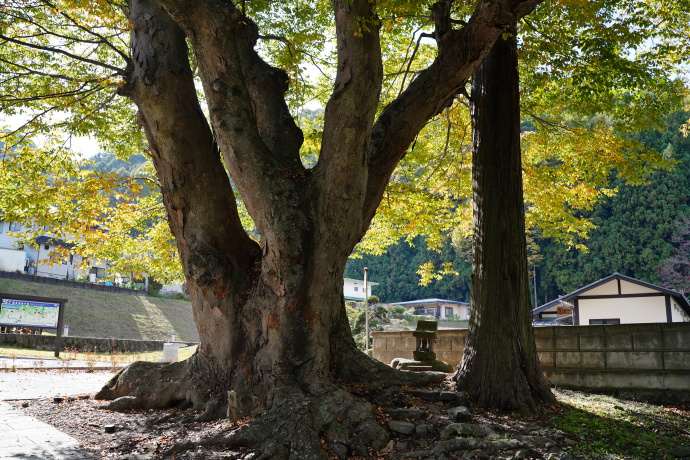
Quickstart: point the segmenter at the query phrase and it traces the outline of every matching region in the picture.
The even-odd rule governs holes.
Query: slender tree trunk
[[[539,405],[555,401],[548,385],[543,376],[537,355],[531,323],[531,307],[526,250],[524,209],[521,166],[518,62],[514,25],[495,43],[488,56],[472,76],[471,108],[473,127],[473,149],[474,247],[471,303],[473,307],[468,336],[462,363],[457,375],[460,385],[466,389],[474,404],[485,407],[529,413],[536,411]]]

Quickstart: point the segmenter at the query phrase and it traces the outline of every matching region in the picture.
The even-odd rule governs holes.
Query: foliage
[[[645,131],[633,136],[660,153],[670,149],[674,151],[674,161],[678,162],[674,170],[654,172],[646,184],[634,185],[626,184],[620,179],[614,179],[613,185],[618,188],[618,193],[593,208],[586,216],[598,227],[590,233],[588,240],[581,239],[577,242],[588,247],[588,251],[562,245],[550,240],[540,240],[544,259],[538,273],[540,299],[551,299],[578,288],[616,272],[653,283],[661,282],[656,268],[673,253],[674,247],[669,241],[676,228],[675,222],[682,216],[690,214],[690,202],[687,191],[690,186],[690,141],[679,132],[679,127],[688,117],[687,113],[679,112],[668,117],[666,131]]]
[[[597,225],[588,214],[597,203],[617,193],[617,186],[609,182],[614,175],[636,185],[648,179],[653,170],[672,167],[673,162],[625,134],[662,125],[665,114],[679,107],[685,93],[683,81],[677,77],[677,69],[683,65],[688,52],[684,39],[690,19],[686,2],[657,1],[585,2],[565,0],[555,8],[541,7],[519,24],[522,114],[525,118],[523,140],[523,171],[527,227],[532,234],[550,238],[586,251],[586,235]],[[362,252],[379,255],[389,246],[403,240],[412,243],[417,236],[424,235],[430,248],[438,248],[451,231],[464,238],[470,234],[471,210],[470,150],[471,134],[466,100],[460,96],[459,103],[449,108],[426,126],[401,162],[393,177],[369,232],[357,249],[356,257]],[[418,272],[424,284],[451,272],[448,266],[424,264]]]
[[[445,239],[439,252],[430,248],[422,237],[416,237],[411,245],[405,242],[389,247],[385,253],[379,256],[371,255],[364,255],[360,258],[348,260],[345,277],[354,277],[361,273],[364,266],[369,267],[369,279],[380,284],[371,287],[382,302],[389,303],[426,298],[443,298],[452,300],[467,301],[469,297],[469,278],[471,271],[471,265],[460,257],[449,243],[449,238]],[[429,285],[420,286],[419,279],[415,273],[423,264],[430,262],[439,266],[448,261],[452,261],[452,273],[433,280]]]
[[[357,310],[350,321],[351,332],[357,346],[360,350],[364,350],[364,346],[366,334],[366,311],[363,309]],[[377,331],[383,331],[383,326],[379,323],[386,318],[388,314],[388,310],[380,306],[373,310],[369,310],[369,328],[370,332]]]
[[[40,146],[24,143],[15,135],[6,135],[5,142],[15,147],[4,151],[4,160],[0,165],[0,207],[4,212],[4,220],[22,222],[25,229],[20,235],[25,244],[36,245],[34,239],[48,231],[56,237],[74,245],[72,249],[61,247],[52,252],[50,262],[57,263],[72,253],[82,256],[83,261],[78,268],[88,271],[91,261],[110,261],[112,277],[115,273],[134,274],[136,278],[145,272],[167,282],[180,279],[181,273],[176,247],[167,227],[167,220],[150,163],[140,163],[136,170],[144,174],[130,173],[123,175],[98,170],[96,163],[80,159],[63,147],[58,137],[46,137]],[[31,187],[26,186],[27,178],[31,178]]]
[[[685,1],[624,2],[564,0],[556,8],[542,7],[520,24],[523,113],[529,117],[524,142],[524,171],[528,229],[584,250],[584,237],[596,224],[588,214],[594,205],[617,191],[608,182],[612,171],[636,183],[645,178],[652,169],[669,165],[620,133],[659,123],[661,117],[677,104],[683,87],[673,70],[687,58],[683,43],[688,11]],[[0,74],[2,112],[6,115],[22,115],[30,122],[5,142],[9,147],[50,134],[54,145],[67,146],[73,136],[94,136],[104,152],[93,158],[93,170],[106,170],[124,177],[145,177],[146,198],[130,197],[132,215],[123,212],[99,216],[99,227],[114,229],[107,239],[101,235],[85,240],[80,248],[86,257],[124,259],[119,270],[155,273],[163,280],[179,279],[181,275],[151,169],[144,168],[139,154],[146,149],[142,133],[137,127],[133,105],[125,98],[115,97],[129,61],[128,25],[121,9],[115,3],[62,0],[52,3],[13,0],[6,2],[0,21],[0,39],[4,40]],[[353,254],[379,254],[400,241],[420,245],[422,236],[430,249],[440,249],[454,230],[467,237],[471,218],[470,142],[471,134],[466,100],[462,97],[426,125],[394,172],[371,228]],[[328,2],[242,2],[242,9],[259,24],[261,32],[257,48],[264,58],[287,72],[291,88],[286,99],[304,132],[302,162],[313,166],[320,149],[323,112],[306,109],[308,101],[324,106],[333,85],[336,60]],[[391,0],[377,3],[378,26],[381,30],[384,78],[379,107],[391,101],[435,58],[436,46],[418,35],[432,27],[426,4]],[[437,286],[464,274],[449,258],[429,257],[414,268],[424,282]],[[453,17],[466,18],[475,6],[473,2],[454,2]],[[77,210],[66,201],[51,203],[63,216]],[[85,200],[90,189],[80,189],[80,179],[70,185]],[[245,228],[255,229],[239,198]],[[17,210],[17,218],[29,219],[35,208]],[[62,221],[65,229],[81,225],[82,221]],[[392,300],[417,297],[408,290]],[[24,221],[38,226],[48,218]],[[136,169],[123,166],[126,160],[137,164]],[[363,31],[374,25],[365,22],[358,25]],[[76,169],[64,168],[65,176]],[[137,250],[145,256],[137,261]]]

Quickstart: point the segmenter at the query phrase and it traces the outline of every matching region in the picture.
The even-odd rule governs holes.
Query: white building
[[[344,286],[343,290],[345,302],[346,301],[364,302],[365,296],[365,288],[363,280],[359,280],[347,278],[344,278]],[[380,283],[372,282],[367,279],[368,291],[368,296],[372,296],[372,287],[377,285]]]
[[[36,237],[33,245],[23,244],[16,236],[11,236],[9,232],[18,233],[25,229],[19,223],[0,221],[0,270],[13,272],[18,271],[39,276],[64,279],[73,279],[87,275],[93,282],[106,276],[110,264],[106,261],[91,261],[88,272],[76,268],[82,261],[81,256],[71,253],[52,266],[47,263],[51,254],[58,246],[70,250],[74,245],[57,238],[54,234],[47,232],[40,236]]]
[[[432,316],[439,320],[453,317],[453,319],[465,320],[469,320],[471,312],[470,303],[451,300],[433,298],[431,299],[425,299],[401,302],[397,302],[390,304],[393,306],[401,306],[407,309],[414,309],[414,314]]]
[[[544,325],[556,323],[568,325],[592,325],[615,324],[650,323],[690,322],[690,305],[682,293],[638,280],[618,273],[614,274],[556,299],[533,310],[534,325]]]

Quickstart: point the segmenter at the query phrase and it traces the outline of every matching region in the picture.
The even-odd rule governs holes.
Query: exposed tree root
[[[210,447],[220,445],[255,448],[261,450],[264,457],[279,460],[317,460],[328,459],[328,454],[323,447],[324,440],[329,447],[366,457],[368,447],[377,450],[382,448],[388,441],[388,433],[377,422],[373,405],[357,400],[349,393],[343,390],[336,390],[332,393],[321,397],[306,397],[298,393],[277,399],[272,409],[258,418],[220,437],[206,439],[193,443],[181,443],[172,447],[166,454],[188,450],[199,445]]]
[[[441,382],[446,374],[433,372],[417,373],[399,371],[379,361],[372,358],[358,350],[352,337],[344,307],[341,314],[340,329],[337,336],[333,341],[332,353],[334,357],[334,369],[336,377],[344,383],[354,383],[379,382],[388,385],[417,386],[427,385]]]
[[[259,389],[261,383],[254,381],[252,385],[235,389],[237,382],[219,379],[215,382],[213,370],[203,366],[197,354],[182,363],[134,363],[119,373],[97,394],[95,398],[112,400],[105,408],[113,410],[150,409],[176,407],[183,409],[190,408],[201,413],[192,418],[198,422],[228,417],[228,390],[237,390],[237,398],[251,399],[256,391],[270,395],[263,407],[240,404],[238,415],[246,422],[223,436],[204,440],[198,443],[208,447],[216,445],[239,446],[257,449],[270,459],[328,459],[324,445],[341,456],[354,454],[367,457],[369,449],[382,449],[388,441],[388,432],[378,424],[374,405],[357,397],[338,385],[345,385],[376,382],[376,387],[382,390],[392,386],[419,386],[440,383],[445,375],[441,373],[414,373],[397,371],[359,352],[349,336],[333,354],[333,380],[323,382],[319,394],[309,394],[308,388],[289,376],[273,380],[285,386]],[[180,444],[173,447],[170,453],[188,449],[194,446]],[[246,417],[255,417],[249,422]]]
[[[305,394],[297,385],[274,389],[271,406],[264,412],[256,414],[256,418],[241,425],[223,436],[202,440],[195,444],[210,447],[217,445],[247,447],[259,450],[269,459],[328,459],[328,453],[324,448],[324,442],[331,450],[350,455],[368,456],[368,449],[380,450],[388,441],[388,432],[377,422],[374,404],[359,399],[347,391],[333,385],[328,393],[314,396]],[[186,419],[202,421],[226,417],[228,404],[226,388],[209,391],[209,381],[203,388],[194,380],[199,374],[192,359],[181,363],[167,364],[137,362],[122,370],[97,394],[95,398],[112,400],[105,408],[113,410],[149,409],[187,406],[203,413]],[[344,373],[340,374],[342,383],[357,383],[378,381],[376,387],[382,389],[395,385],[417,385],[441,382],[443,374],[419,374],[396,371],[358,352]],[[171,448],[169,454],[190,449],[195,446],[182,443]]]
[[[212,392],[214,385],[199,372],[196,358],[192,357],[188,360],[177,363],[163,363],[135,362],[118,373],[96,394],[96,399],[113,400],[103,408],[120,411],[139,409],[158,409],[176,407],[187,409],[202,410],[203,412],[194,419],[198,421],[208,421],[223,417],[226,413],[226,398],[223,391]]]

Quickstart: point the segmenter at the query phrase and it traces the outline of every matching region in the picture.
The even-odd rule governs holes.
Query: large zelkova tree
[[[62,39],[71,45],[53,52],[74,59],[75,66],[98,66],[111,72],[107,77],[121,100],[130,100],[137,106],[137,121],[143,129],[191,297],[201,344],[193,358],[178,364],[134,363],[110,382],[98,395],[105,398],[135,397],[121,401],[120,407],[167,407],[184,402],[202,411],[199,420],[233,414],[263,416],[228,436],[227,442],[262,446],[271,458],[327,458],[318,435],[327,430],[346,443],[351,433],[360,432],[360,443],[381,447],[386,435],[375,421],[372,407],[356,400],[341,387],[341,383],[372,380],[401,384],[429,380],[393,371],[358,352],[351,337],[343,306],[342,280],[346,259],[368,228],[393,171],[424,125],[452,103],[505,28],[530,12],[540,0],[480,1],[463,26],[451,18],[451,2],[441,1],[431,6],[437,55],[404,89],[378,112],[383,73],[377,4],[368,0],[334,1],[331,14],[336,37],[337,75],[325,109],[318,161],[308,169],[299,158],[304,136],[285,103],[289,80],[285,72],[266,63],[255,50],[261,25],[245,14],[244,5],[223,1],[134,0],[120,6],[129,23],[129,51],[108,47],[111,37],[88,21],[99,6],[42,2],[20,5],[29,8],[8,10],[0,36],[4,43],[37,56]],[[236,186],[261,238],[258,242],[249,237],[241,222],[232,185]],[[31,60],[12,55],[2,65],[15,67],[14,75],[49,73]],[[102,90],[100,79],[67,79],[65,91],[87,98],[90,86]],[[84,31],[83,43],[50,28],[65,19]],[[54,16],[46,22],[30,21],[21,11]],[[29,37],[21,34],[19,24],[41,28],[41,33]],[[114,49],[119,65],[98,59]],[[198,72],[205,103],[201,105],[193,73]],[[105,105],[114,93],[103,92]],[[190,51],[194,58],[195,69],[190,68]],[[290,22],[289,8],[282,19]]]

